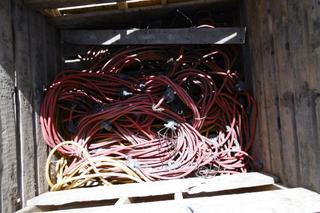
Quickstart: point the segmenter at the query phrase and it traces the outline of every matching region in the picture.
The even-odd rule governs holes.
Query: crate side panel
[[[26,200],[30,199],[36,195],[35,165],[34,158],[35,158],[34,151],[33,124],[32,123],[33,119],[32,98],[32,87],[33,83],[32,78],[32,71],[30,65],[30,49],[32,49],[29,42],[30,41],[29,34],[29,13],[21,0],[15,0],[13,6],[13,24],[14,36],[15,68],[16,76],[17,98],[16,103],[17,125],[17,131],[19,136],[17,142],[18,142],[19,156],[19,160],[18,164],[21,169],[21,173],[19,177],[21,196],[21,200],[22,206],[25,206]]]
[[[260,111],[259,127],[260,136],[257,143],[262,143],[263,149],[269,145],[269,160],[263,154],[260,158],[265,165],[265,170],[278,175],[283,183],[292,186],[303,186],[313,190],[320,191],[320,171],[318,167],[320,162],[319,149],[319,123],[316,116],[320,114],[317,110],[319,82],[319,66],[318,62],[320,58],[317,52],[320,43],[318,38],[319,32],[316,26],[320,16],[316,9],[320,6],[315,2],[308,2],[280,0],[282,1],[247,1],[246,9],[248,16],[249,41],[251,50],[250,59],[253,63],[252,69],[255,94],[257,98]]]
[[[1,200],[0,198],[1,206],[1,212],[14,212],[19,206],[18,201],[18,176],[16,144],[16,135],[15,110],[14,99],[15,95],[14,84],[15,79],[14,64],[13,39],[12,29],[11,8],[11,1],[5,0],[0,2],[0,56],[0,129],[0,158]]]

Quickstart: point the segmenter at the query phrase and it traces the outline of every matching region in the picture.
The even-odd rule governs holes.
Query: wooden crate
[[[17,212],[22,213],[43,212],[47,211],[54,212],[128,212],[132,213],[153,212],[163,212],[167,211],[172,212],[232,212],[236,211],[247,212],[320,212],[320,194],[301,188],[288,189],[275,183],[272,177],[259,173],[244,173],[230,176],[222,176],[206,178],[200,177],[176,180],[136,183],[129,184],[75,189],[63,191],[45,193],[28,201],[28,206]]]
[[[61,69],[62,59],[85,49],[82,45],[67,46],[63,39],[68,39],[64,34],[76,29],[80,32],[89,28],[99,30],[103,27],[108,30],[127,21],[155,17],[165,17],[166,11],[179,9],[192,11],[199,6],[208,7],[212,5],[231,5],[236,13],[240,12],[239,25],[235,26],[242,31],[246,27],[246,43],[243,47],[244,76],[258,103],[259,117],[256,140],[251,153],[256,160],[257,171],[266,171],[278,177],[282,184],[292,187],[303,187],[320,192],[320,156],[319,152],[320,126],[320,71],[320,34],[319,30],[320,6],[318,1],[280,0],[196,0],[189,1],[171,0],[157,0],[146,3],[128,3],[117,1],[116,6],[90,9],[86,8],[69,10],[69,15],[64,16],[55,8],[64,7],[79,6],[92,3],[113,2],[112,0],[3,0],[0,3],[0,142],[1,212],[12,212],[25,206],[28,200],[49,190],[43,174],[48,149],[43,140],[39,124],[39,109],[44,89]]]

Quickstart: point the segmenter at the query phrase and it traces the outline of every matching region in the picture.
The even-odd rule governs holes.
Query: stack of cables
[[[254,140],[257,113],[255,101],[247,91],[237,72],[231,70],[237,56],[233,51],[215,47],[170,47],[147,46],[143,47],[126,47],[111,54],[108,50],[90,51],[80,59],[89,67],[85,70],[67,70],[59,73],[51,86],[47,90],[40,110],[41,126],[45,141],[52,148],[46,164],[46,177],[52,191],[90,186],[175,179],[200,175],[212,176],[246,172],[252,159],[247,154]]]

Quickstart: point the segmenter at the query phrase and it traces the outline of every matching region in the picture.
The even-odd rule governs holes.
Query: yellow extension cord
[[[92,157],[87,150],[77,143],[72,141],[66,141],[59,144],[51,150],[46,161],[45,172],[46,179],[52,191],[56,191],[66,189],[70,189],[79,187],[83,186],[103,184],[104,185],[113,185],[111,184],[120,178],[122,179],[116,182],[119,182],[125,183],[130,182],[136,182],[151,181],[137,169],[133,169],[128,167],[123,160],[115,159],[111,157],[103,156],[98,156]],[[50,173],[50,167],[52,159],[58,148],[65,145],[72,145],[78,148],[82,154],[84,161],[70,171],[65,174],[65,170],[69,168],[68,160],[62,156],[56,163],[55,169],[56,175],[56,183],[53,183]],[[117,177],[117,179],[112,179],[112,177]],[[110,181],[107,180],[108,176]]]

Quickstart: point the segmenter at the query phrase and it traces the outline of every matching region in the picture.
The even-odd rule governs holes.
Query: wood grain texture
[[[39,120],[40,120],[39,116],[40,106],[44,92],[43,90],[46,85],[47,79],[47,59],[46,54],[47,50],[46,35],[46,26],[47,24],[43,18],[38,14],[32,13],[29,18],[30,24],[29,34],[31,39],[30,42],[31,49],[30,50],[30,60],[32,73],[32,77],[33,103],[33,115],[34,137],[34,150],[36,170],[36,193],[37,195],[48,191],[48,185],[43,174],[44,174],[46,158],[47,158],[47,152],[48,148],[43,138]]]
[[[125,0],[28,0],[25,2],[29,5],[34,8],[41,9],[56,8],[71,7],[84,5],[95,4],[107,3],[114,2],[122,2]],[[199,1],[206,2],[227,2],[231,0],[201,0]],[[196,2],[195,0],[192,2]],[[167,1],[163,1],[161,2],[165,2]]]
[[[292,0],[288,5],[289,23],[288,27],[289,33],[289,42],[292,53],[292,58],[293,70],[295,77],[295,91],[294,95],[297,131],[298,148],[298,153],[300,161],[301,185],[308,188],[320,191],[320,173],[319,166],[320,162],[319,155],[319,141],[317,140],[316,129],[316,125],[315,104],[312,95],[314,88],[311,78],[316,78],[313,73],[309,63],[310,58],[312,57],[309,50],[308,36],[307,21],[307,14],[305,10],[305,6],[302,1]],[[297,30],[295,26],[301,26],[301,30]]]
[[[0,143],[1,198],[1,212],[12,212],[24,206],[27,200],[40,193],[46,192],[48,188],[43,174],[44,170],[44,165],[47,155],[47,147],[43,140],[40,132],[38,111],[41,100],[43,87],[47,82],[47,73],[50,72],[52,78],[56,74],[58,63],[58,59],[59,39],[57,31],[52,25],[48,32],[48,24],[43,17],[27,8],[21,0],[16,0],[12,1],[0,1],[0,8],[0,99],[1,103],[0,110],[0,128],[1,132]],[[50,54],[52,58],[49,67],[46,63]],[[49,43],[50,49],[45,48]]]
[[[262,17],[262,23],[259,36],[264,38],[261,40],[261,44],[263,55],[263,60],[260,66],[263,71],[264,96],[266,104],[264,110],[266,111],[266,115],[268,136],[268,143],[270,148],[270,152],[272,156],[271,161],[271,165],[272,173],[277,176],[283,177],[283,163],[282,159],[281,132],[281,125],[279,119],[279,110],[278,105],[279,101],[278,92],[278,73],[276,69],[275,64],[274,52],[275,52],[273,43],[274,39],[272,31],[272,24],[268,13],[271,9],[270,1],[259,1],[259,13]]]
[[[271,155],[269,143],[268,130],[268,125],[267,121],[268,113],[264,110],[266,107],[266,99],[265,92],[264,88],[266,83],[264,79],[264,75],[262,67],[262,62],[264,57],[262,49],[262,44],[258,37],[263,33],[260,31],[260,27],[263,23],[262,22],[262,18],[259,14],[259,8],[258,1],[247,1],[249,2],[245,5],[247,17],[249,47],[250,49],[250,53],[245,60],[250,60],[251,67],[250,71],[253,79],[253,85],[252,85],[255,98],[256,98],[258,106],[258,118],[257,133],[255,142],[253,147],[252,154],[255,159],[259,163],[263,170],[271,172]]]
[[[218,213],[231,212],[238,212],[241,208],[241,212],[273,212],[277,213],[284,212],[291,212],[295,213],[304,212],[320,212],[320,195],[308,190],[300,188],[296,188],[294,189],[289,189],[258,192],[253,193],[233,194],[229,195],[200,197],[188,199],[176,200],[168,200],[152,202],[118,205],[117,206],[107,205],[95,207],[83,208],[80,203],[77,208],[61,210],[51,211],[55,213],[66,212],[70,213],[85,212],[108,212],[119,213],[117,212],[144,213],[153,212],[160,213],[168,211],[180,213],[193,212],[209,213],[214,212]]]
[[[92,45],[134,45],[138,44],[142,45],[151,44],[243,44],[245,41],[245,28],[181,28],[179,29],[139,29],[117,30],[68,30],[62,31],[62,41],[73,44]]]
[[[155,16],[161,19],[163,17],[170,11],[183,10],[187,8],[191,8],[196,7],[200,5],[204,5],[210,7],[214,7],[211,5],[221,3],[229,5],[238,0],[197,0],[195,1],[191,1],[174,3],[163,5],[150,6],[142,8],[130,8],[126,10],[121,10],[97,11],[78,14],[69,15],[57,17],[52,17],[50,20],[53,24],[59,28],[68,29],[95,28],[98,27],[105,29],[107,25],[120,26],[124,26],[130,23],[134,20],[145,21],[145,17],[155,18]],[[133,24],[133,28],[137,26]]]
[[[273,178],[259,173],[244,173],[228,176],[221,176],[209,178],[191,178],[176,180],[161,181],[140,183],[134,183],[130,184],[84,188],[75,189],[64,191],[48,192],[32,199],[28,201],[28,206],[37,206],[60,205],[78,202],[107,200],[131,197],[144,197],[160,195],[173,194],[179,192],[184,192],[190,194],[197,194],[203,192],[214,192],[235,189],[245,188],[270,185],[274,183]]]
[[[93,4],[97,4],[115,2],[119,2],[123,0],[27,0],[26,3],[32,7],[35,8],[40,9],[44,9],[70,7],[85,5]]]
[[[16,131],[14,97],[14,82],[15,76],[13,42],[11,8],[11,1],[7,0],[0,1],[0,68],[0,164],[1,196],[0,200],[1,208],[1,212],[13,212],[20,207],[18,192],[18,176],[17,161],[16,138]]]
[[[20,150],[19,163],[19,167],[21,167],[21,173],[19,178],[21,190],[21,198],[22,206],[25,206],[26,201],[36,195],[35,164],[33,129],[33,119],[32,96],[33,92],[32,87],[33,83],[32,78],[32,73],[30,59],[30,49],[32,49],[29,42],[31,38],[29,38],[29,13],[21,0],[14,0],[15,3],[13,7],[13,16],[14,24],[13,22],[14,36],[15,67],[16,75],[17,99],[16,103],[17,105],[17,132],[19,132],[19,136],[18,141]]]
[[[287,183],[290,186],[297,186],[300,181],[300,172],[298,150],[296,125],[295,121],[294,90],[295,85],[294,80],[293,65],[288,41],[289,37],[289,33],[286,27],[288,24],[288,14],[287,1],[281,1],[271,0],[272,5],[278,4],[278,6],[271,10],[269,15],[271,18],[273,35],[274,37],[273,42],[274,50],[275,66],[278,71],[278,81],[277,79],[279,102],[278,101],[279,115],[279,119],[281,130],[281,136],[283,169],[284,173],[282,177],[283,181]]]
[[[248,0],[246,7],[250,49],[251,51],[250,58],[252,62],[252,72],[254,76],[254,91],[257,98],[260,112],[258,141],[261,145],[261,160],[264,164],[266,170],[280,177],[282,183],[291,186],[303,186],[313,190],[320,191],[320,172],[319,168],[320,162],[319,147],[319,122],[317,118],[319,108],[316,104],[318,99],[319,89],[320,34],[319,25],[320,12],[318,1],[292,1],[284,0],[258,1]],[[269,152],[269,158],[264,154]],[[265,149],[267,144],[270,149]]]
[[[306,31],[305,33],[307,33],[306,37],[308,44],[308,53],[310,54],[308,66],[310,71],[309,80],[312,89],[311,100],[311,104],[315,103],[314,113],[316,114],[314,123],[316,123],[316,135],[318,143],[317,145],[319,151],[320,145],[320,87],[320,74],[319,70],[320,64],[320,11],[320,5],[319,1],[304,1],[305,9],[305,16],[307,20]],[[317,157],[320,157],[318,153]],[[318,160],[319,165],[320,160]]]

